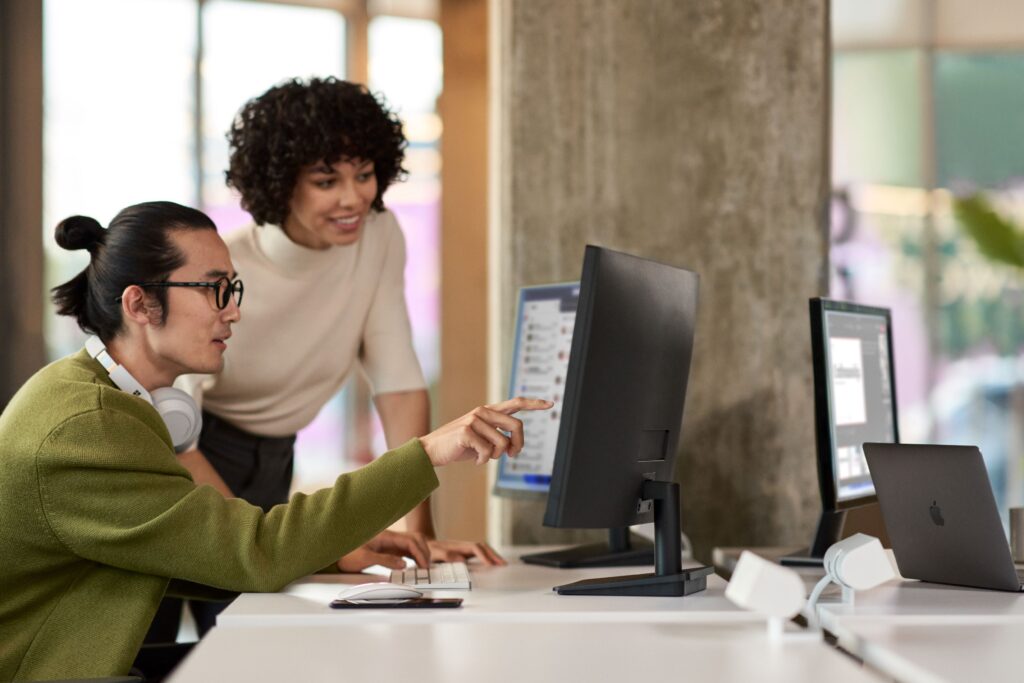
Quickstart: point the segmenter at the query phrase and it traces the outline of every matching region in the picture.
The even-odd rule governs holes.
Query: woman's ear
[[[162,309],[152,296],[148,294],[143,288],[137,285],[130,285],[122,291],[121,300],[122,314],[125,321],[131,321],[139,325],[153,325],[160,326]]]

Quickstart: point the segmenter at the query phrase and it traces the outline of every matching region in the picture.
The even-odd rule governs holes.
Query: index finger
[[[554,404],[553,402],[545,399],[538,399],[521,397],[517,397],[499,403],[486,406],[491,409],[505,414],[510,415],[522,410],[539,410],[550,409]]]

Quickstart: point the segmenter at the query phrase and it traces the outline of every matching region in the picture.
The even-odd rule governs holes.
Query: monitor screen
[[[563,283],[543,286],[525,287],[520,290],[508,397],[521,396],[549,399],[555,403],[551,410],[522,412],[517,416],[524,422],[525,446],[516,458],[501,457],[495,488],[495,494],[546,494],[549,488],[560,422],[561,411],[579,293],[579,283]]]
[[[842,504],[873,496],[875,492],[863,450],[863,442],[893,443],[898,441],[898,435],[891,346],[890,315],[888,310],[843,303],[824,301],[822,308],[822,328],[824,343],[824,369],[826,373],[830,437],[828,445],[836,504]]]

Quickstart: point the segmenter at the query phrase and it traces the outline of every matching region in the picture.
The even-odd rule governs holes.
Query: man
[[[105,366],[84,350],[39,370],[17,393],[0,418],[0,596],[0,680],[121,675],[128,671],[164,592],[203,597],[212,588],[228,591],[273,591],[302,576],[335,564],[339,557],[364,544],[419,503],[438,484],[432,468],[469,458],[480,462],[522,449],[522,424],[509,415],[519,409],[547,408],[548,402],[521,399],[481,408],[419,439],[412,440],[356,472],[340,476],[333,486],[264,512],[240,499],[226,499],[210,486],[197,487],[176,458],[170,432],[158,410],[150,402],[180,374],[218,372],[235,323],[239,321],[242,291],[227,250],[208,218],[200,212],[168,202],[153,202],[125,208],[105,230],[93,219],[77,216],[60,223],[56,239],[63,248],[89,250],[91,263],[76,277],[53,291],[59,314],[71,315],[105,347]]]

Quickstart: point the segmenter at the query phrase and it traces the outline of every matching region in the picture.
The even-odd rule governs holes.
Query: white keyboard
[[[403,570],[392,570],[390,577],[390,583],[404,584],[425,590],[444,589],[471,590],[471,584],[469,571],[465,562],[450,562],[433,564],[428,568],[410,567]]]

